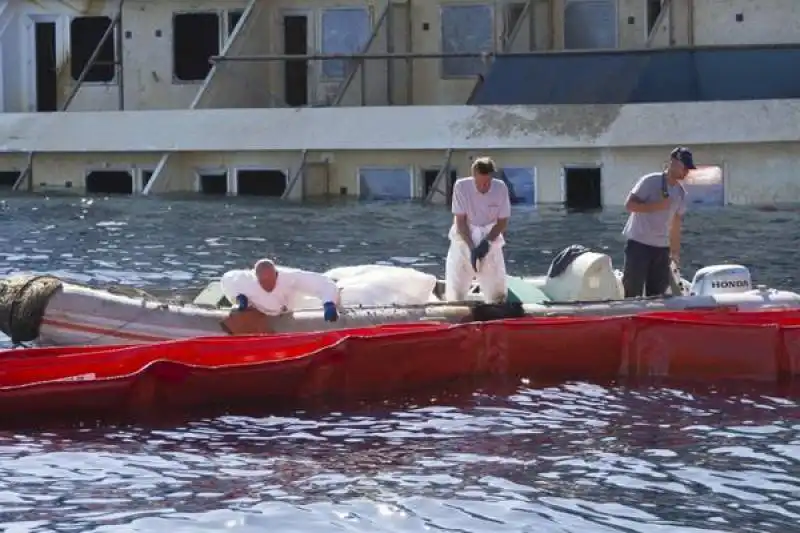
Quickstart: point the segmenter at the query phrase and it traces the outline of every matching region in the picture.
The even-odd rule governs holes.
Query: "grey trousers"
[[[647,296],[660,296],[665,294],[670,285],[671,268],[670,263],[670,247],[657,247],[644,244],[634,240],[627,240],[624,251],[624,263],[623,284],[626,298],[641,296],[646,291]]]

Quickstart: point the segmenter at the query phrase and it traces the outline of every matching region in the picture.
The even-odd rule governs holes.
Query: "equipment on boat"
[[[300,408],[313,399],[390,399],[400,393],[494,376],[513,381],[528,377],[550,383],[571,380],[605,383],[609,380],[671,381],[716,387],[729,383],[758,383],[777,386],[782,395],[800,391],[800,311],[725,312],[716,310],[650,313],[612,317],[538,317],[453,325],[436,323],[397,324],[334,331],[235,337],[211,337],[147,344],[0,351],[0,424],[29,424],[56,421],[157,417],[169,414],[193,414],[205,409],[233,411],[258,405],[262,414],[272,409]]]
[[[467,300],[462,302],[447,302],[440,299],[443,289],[433,276],[409,268],[372,265],[339,268],[327,273],[341,287],[342,304],[338,322],[325,322],[321,302],[308,299],[301,310],[263,320],[263,333],[295,333],[371,327],[380,325],[434,322],[452,324],[517,317],[580,316],[622,316],[657,311],[708,309],[747,310],[800,308],[800,294],[758,286],[753,290],[749,271],[742,265],[714,265],[699,270],[691,283],[678,277],[682,294],[665,297],[624,299],[620,272],[613,270],[610,256],[571,246],[572,252],[563,252],[555,259],[547,276],[520,278],[509,276],[507,303],[497,305],[481,305],[480,287],[474,286]],[[66,282],[50,276],[20,276],[0,281],[0,330],[16,343],[35,342],[42,346],[107,345],[122,343],[148,343],[195,337],[228,335],[221,324],[230,314],[230,303],[225,301],[217,282],[212,282],[190,303],[171,302],[142,293],[120,294]],[[402,305],[386,304],[401,299]]]

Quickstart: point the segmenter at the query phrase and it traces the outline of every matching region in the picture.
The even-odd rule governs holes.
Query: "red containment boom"
[[[235,404],[292,406],[310,398],[385,398],[413,389],[441,385],[459,379],[492,376],[554,380],[606,381],[619,378],[688,380],[713,385],[737,381],[793,386],[800,384],[800,311],[726,312],[695,312],[681,311],[618,317],[527,318],[455,325],[428,323],[380,326],[327,332],[235,337],[208,337],[140,345],[18,349],[0,352],[0,419],[33,421],[47,419],[123,417],[170,412],[189,413],[196,409]]]

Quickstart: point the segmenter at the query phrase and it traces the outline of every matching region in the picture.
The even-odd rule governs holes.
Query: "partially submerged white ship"
[[[300,306],[301,310],[275,317],[262,316],[245,334],[306,332],[424,321],[457,323],[519,317],[584,315],[615,316],[667,310],[725,309],[746,311],[800,307],[800,294],[761,286],[753,287],[749,269],[733,264],[712,265],[698,270],[691,282],[676,275],[673,294],[665,297],[624,299],[620,271],[613,269],[611,258],[607,254],[586,252],[576,256],[558,275],[530,277],[508,277],[508,297],[506,303],[494,305],[483,304],[479,286],[475,286],[466,302],[443,302],[444,284],[434,276],[406,267],[367,265],[337,268],[326,272],[340,287],[342,304],[339,321],[332,323],[324,322],[321,302],[308,298]],[[61,280],[52,276],[22,275],[0,281],[0,329],[16,343],[34,342],[42,346],[97,345],[145,343],[205,336],[231,335],[225,325],[231,314],[230,303],[226,301],[217,281],[211,283],[190,302],[158,298],[134,289],[97,289]]]

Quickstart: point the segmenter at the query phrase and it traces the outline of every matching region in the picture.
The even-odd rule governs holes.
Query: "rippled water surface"
[[[635,389],[575,383],[552,386],[523,383],[486,383],[482,390],[432,391],[417,398],[389,398],[383,403],[294,412],[201,419],[160,428],[97,428],[49,433],[0,431],[0,531],[264,531],[641,532],[800,532],[800,406],[795,399],[777,397],[773,391]],[[8,197],[0,201],[0,276],[19,271],[47,272],[95,284],[122,283],[158,289],[198,287],[226,270],[266,256],[310,270],[376,261],[409,264],[442,276],[449,218],[445,210],[404,204],[288,206],[262,201],[147,200]],[[795,289],[798,210],[725,209],[691,213],[686,222],[683,269],[688,276],[699,266],[728,260],[747,264],[758,282]],[[511,274],[544,272],[554,253],[574,242],[605,249],[620,264],[622,213],[572,214],[547,208],[514,211],[507,250]]]

